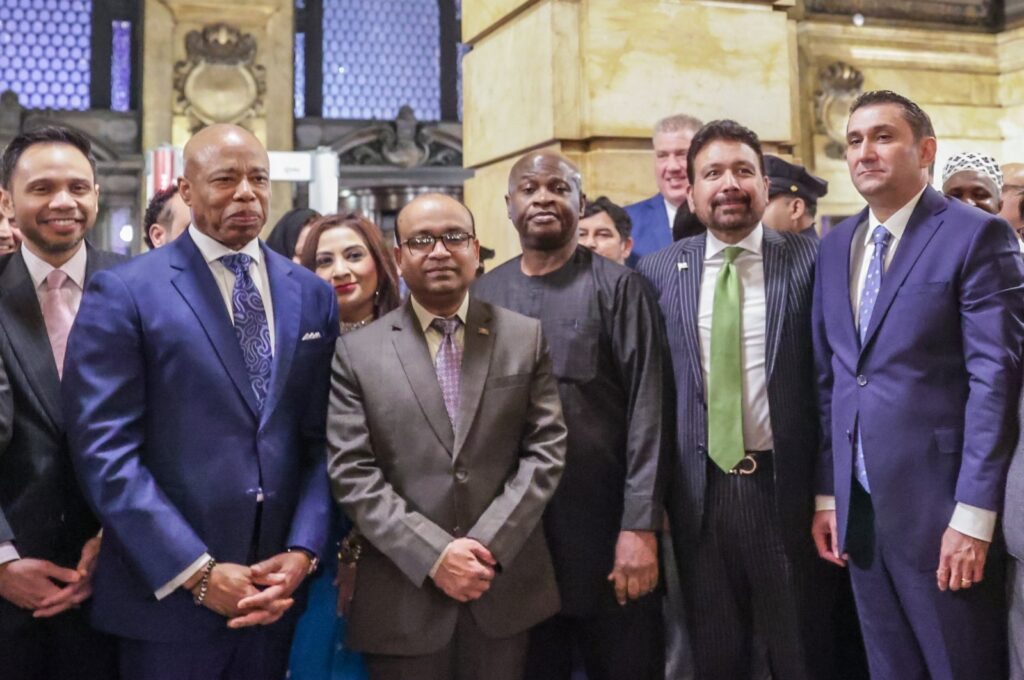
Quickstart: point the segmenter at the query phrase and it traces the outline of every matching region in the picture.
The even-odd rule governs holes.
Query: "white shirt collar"
[[[259,238],[253,238],[241,250],[236,251],[198,230],[192,223],[187,231],[208,264],[226,255],[241,253],[246,254],[253,258],[255,264],[259,264],[262,258],[262,252],[259,246]]]
[[[412,306],[418,320],[424,332],[426,331],[434,319],[439,317],[430,312],[417,301],[414,295],[410,294],[410,298]],[[455,315],[465,326],[468,311],[469,295],[467,292]]]
[[[884,224],[886,228],[892,235],[892,240],[899,240],[904,232],[911,216],[927,186],[926,185],[906,204],[894,213]],[[874,214],[873,210],[869,209],[868,228],[864,235],[864,246],[870,245],[872,241],[872,235],[876,227],[882,224]]]
[[[58,269],[38,257],[22,243],[21,252],[34,286],[37,290],[43,284],[46,278],[54,269]],[[78,250],[69,260],[59,267],[80,289],[84,289],[84,282],[86,270],[87,254],[86,246],[83,240]]]
[[[764,231],[763,224],[759,222],[753,231],[737,244],[732,244],[726,243],[716,238],[709,229],[706,233],[706,237],[705,260],[709,260],[717,256],[727,247],[735,245],[747,251],[758,254],[762,253],[762,247]]]

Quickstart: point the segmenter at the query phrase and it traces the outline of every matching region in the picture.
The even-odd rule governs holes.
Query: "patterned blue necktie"
[[[866,337],[875,303],[878,296],[884,273],[884,262],[891,235],[884,225],[878,225],[872,233],[872,241],[874,245],[874,250],[862,291],[859,306],[859,336],[862,346]],[[854,463],[856,479],[866,491],[870,492],[867,476],[862,441],[858,422],[856,454]]]
[[[219,258],[225,267],[235,275],[235,281],[231,296],[233,313],[234,328],[257,402],[261,410],[270,384],[272,360],[273,355],[271,346],[268,322],[262,298],[250,275],[249,268],[254,259],[247,254],[237,253]]]

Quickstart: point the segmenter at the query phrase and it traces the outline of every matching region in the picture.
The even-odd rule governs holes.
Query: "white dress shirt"
[[[72,257],[60,267],[54,267],[37,256],[23,244],[20,249],[38,298],[41,310],[47,290],[46,277],[55,269],[61,269],[68,277],[68,281],[60,290],[60,294],[73,313],[77,314],[83,294],[86,269],[87,251],[83,243]],[[0,542],[0,564],[20,559],[20,555],[12,541]]]
[[[853,237],[850,259],[850,279],[851,303],[855,324],[859,328],[859,303],[873,254],[872,235],[876,227],[883,224],[891,235],[883,266],[888,270],[912,214],[925,190],[924,186],[908,203],[898,210],[884,223],[869,209],[867,224],[858,228]],[[994,533],[997,512],[958,502],[949,523],[950,527],[966,535],[985,541],[991,541]],[[835,496],[818,495],[816,499],[816,510],[835,510]]]
[[[443,332],[430,326],[433,320],[438,317],[424,308],[413,295],[410,295],[411,304],[424,333],[431,359],[436,365],[437,355],[444,338]],[[467,292],[454,317],[462,321],[456,331],[453,340],[459,348],[464,349],[465,327],[469,302],[469,296]],[[428,573],[430,577],[434,577],[450,547],[449,542]]]
[[[221,256],[242,253],[249,255],[253,260],[249,268],[249,273],[262,299],[268,323],[271,351],[275,348],[274,312],[265,260],[257,238],[253,239],[242,248],[235,251],[198,230],[194,225],[189,225],[188,232],[208,265],[223,299],[229,319],[234,323],[232,293],[236,276],[219,260]],[[208,563],[211,558],[209,554],[204,553],[177,576],[155,592],[156,599],[161,600],[179,588]]]
[[[664,199],[665,207],[668,219],[668,227],[671,235],[673,231],[673,227],[676,215],[678,211],[678,206],[673,205],[666,199]]]
[[[750,234],[736,245],[743,249],[733,262],[740,281],[741,300],[743,437],[745,449],[752,451],[770,450],[774,448],[767,389],[766,360],[767,302],[762,249],[763,239],[763,225],[759,224]],[[702,366],[706,385],[708,384],[711,352],[711,330],[716,281],[724,263],[724,249],[732,244],[721,242],[709,230],[706,234],[706,246],[699,302],[698,321]]]

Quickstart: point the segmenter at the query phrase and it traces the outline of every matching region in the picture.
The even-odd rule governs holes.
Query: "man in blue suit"
[[[632,266],[643,256],[661,249],[673,242],[673,227],[678,210],[689,211],[686,201],[691,187],[687,175],[687,156],[692,138],[702,125],[700,120],[685,114],[677,114],[660,120],[655,126],[652,140],[654,151],[655,171],[658,193],[643,201],[625,206],[633,225],[633,248],[628,263]]]
[[[891,91],[866,92],[853,104],[847,130],[847,161],[853,182],[869,206],[840,225],[822,241],[815,282],[814,335],[824,439],[819,466],[817,508],[812,531],[820,557],[841,565],[848,560],[872,677],[953,679],[1006,677],[1006,648],[1002,550],[992,540],[1013,446],[1024,333],[1024,267],[1012,232],[1003,220],[941,195],[928,186],[928,169],[935,157],[936,141],[930,119],[915,103]]]
[[[284,676],[293,621],[293,593],[315,565],[326,536],[330,503],[325,466],[325,424],[330,358],[339,327],[334,292],[309,272],[268,250],[257,238],[266,218],[270,189],[267,152],[252,134],[237,126],[215,125],[198,132],[185,147],[185,173],[178,186],[194,217],[188,231],[170,245],[92,278],[69,340],[63,384],[69,446],[85,495],[104,524],[104,538],[94,582],[93,625],[120,638],[120,666],[124,678],[278,679]]]

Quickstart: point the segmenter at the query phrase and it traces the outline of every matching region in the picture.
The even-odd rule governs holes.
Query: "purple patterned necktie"
[[[442,391],[446,409],[454,428],[457,424],[457,418],[460,405],[461,383],[461,367],[463,351],[455,340],[455,334],[461,323],[457,316],[449,319],[436,318],[431,322],[430,326],[442,334],[443,338],[437,354],[435,365],[438,381]]]
[[[866,337],[874,307],[878,296],[884,272],[884,262],[891,235],[884,225],[877,225],[872,234],[872,241],[874,245],[874,249],[864,284],[859,305],[859,336],[862,346]],[[854,469],[855,476],[865,491],[870,492],[859,425],[858,423]]]
[[[239,253],[219,258],[225,267],[235,275],[235,281],[231,296],[235,334],[238,340],[258,405],[262,409],[270,383],[272,359],[273,355],[270,340],[269,328],[263,300],[249,273],[249,268],[254,259],[247,254]]]

